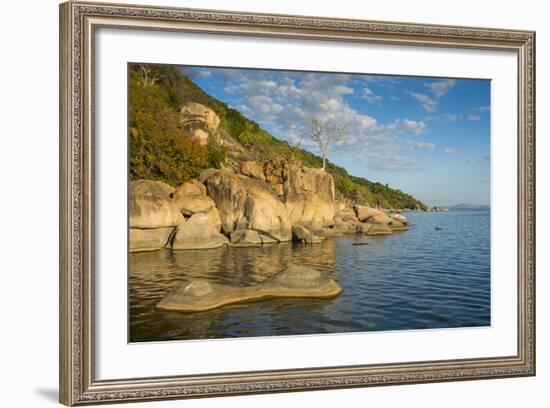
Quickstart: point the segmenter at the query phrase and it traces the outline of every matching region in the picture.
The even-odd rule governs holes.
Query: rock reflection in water
[[[306,321],[311,310],[318,310],[332,300],[298,299],[285,299],[271,300],[255,303],[253,308],[249,305],[231,305],[207,312],[185,314],[173,312],[156,311],[155,306],[165,294],[182,282],[198,278],[206,279],[212,282],[238,286],[249,286],[262,281],[274,274],[282,271],[292,264],[306,265],[334,276],[334,240],[326,240],[320,244],[307,246],[290,243],[284,243],[268,246],[244,248],[232,248],[226,247],[208,250],[162,251],[136,253],[130,255],[130,300],[131,314],[130,325],[130,341],[162,340],[184,338],[216,338],[248,335],[264,316],[271,315],[274,310],[283,315],[290,309],[292,315],[273,328],[273,332],[278,330],[302,332],[307,327],[317,333],[329,331],[319,327],[308,327],[312,324]]]
[[[353,332],[362,331],[486,326],[491,324],[490,283],[490,211],[459,211],[444,213],[411,213],[407,215],[413,225],[409,231],[397,234],[367,238],[355,235],[329,239],[314,245],[286,243],[256,248],[222,248],[206,250],[159,251],[129,254],[130,283],[130,341],[160,341],[174,339],[194,339]],[[342,286],[343,292],[332,300],[282,299],[227,306],[207,312],[193,313],[160,312],[154,307],[165,294],[181,282],[201,278],[217,283],[241,286],[254,285],[291,264],[308,266],[331,275]],[[367,240],[370,245],[352,245]],[[442,231],[434,231],[437,225],[444,227]]]

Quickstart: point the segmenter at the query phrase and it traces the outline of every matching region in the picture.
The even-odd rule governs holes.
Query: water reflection
[[[409,216],[415,225],[409,232],[394,235],[368,238],[369,245],[357,246],[351,245],[365,238],[354,236],[328,239],[317,245],[306,245],[287,243],[257,248],[224,248],[190,251],[160,251],[131,254],[129,258],[130,279],[130,341],[140,341],[324,333],[376,330],[473,326],[490,325],[490,233],[488,212],[450,213],[414,213]],[[187,314],[157,311],[154,306],[166,293],[181,282],[197,278],[207,279],[211,282],[241,286],[253,285],[284,269],[291,264],[307,265],[327,273],[339,281],[344,293],[332,300],[282,299],[239,305],[230,305],[211,311]],[[435,231],[435,225],[443,225],[443,231]]]
[[[253,317],[244,313],[251,305],[230,305],[216,310],[191,314],[157,311],[154,307],[167,292],[182,282],[197,278],[206,279],[212,282],[238,286],[247,286],[255,284],[278,272],[282,271],[291,264],[308,265],[334,276],[335,249],[333,240],[326,240],[317,245],[302,245],[289,242],[275,245],[245,248],[220,248],[207,250],[175,251],[166,250],[131,254],[129,263],[130,277],[131,340],[150,339],[153,331],[166,331],[161,338],[207,338],[228,337],[215,328],[222,326],[232,334],[231,324],[245,327],[252,322]],[[306,313],[327,304],[331,300],[294,299],[287,300],[270,300],[255,304],[254,309],[260,312],[265,311],[282,310],[291,307]],[[290,330],[303,323],[297,315],[289,319],[281,329]],[[249,331],[245,328],[242,332],[245,336]],[[230,323],[234,318],[236,322]]]

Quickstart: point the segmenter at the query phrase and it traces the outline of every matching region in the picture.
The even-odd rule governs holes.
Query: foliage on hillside
[[[322,167],[322,158],[274,137],[264,130],[255,122],[246,118],[238,111],[205,93],[190,79],[175,67],[150,65],[148,75],[149,81],[145,80],[139,66],[131,66],[129,74],[130,82],[129,112],[130,118],[130,177],[134,179],[141,178],[165,181],[173,186],[197,176],[201,170],[210,167],[218,167],[225,161],[225,152],[212,143],[204,147],[195,142],[179,128],[179,109],[184,102],[196,102],[212,108],[220,118],[220,126],[239,142],[260,162],[278,157],[294,157],[310,167]],[[328,161],[326,170],[333,176],[338,194],[356,203],[387,208],[427,208],[424,204],[409,195],[379,183],[375,183],[363,178],[349,175],[346,170]]]

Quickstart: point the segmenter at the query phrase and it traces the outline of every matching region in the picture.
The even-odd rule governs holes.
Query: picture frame
[[[535,375],[535,34],[530,31],[339,19],[146,6],[72,2],[60,4],[60,334],[60,402],[70,406],[83,404],[140,401],[295,391],[528,376]],[[96,32],[103,28],[150,33],[193,33],[235,36],[239,38],[262,38],[313,41],[319,40],[342,44],[374,44],[385,46],[442,48],[448,50],[500,51],[513,53],[517,61],[517,179],[517,283],[517,352],[511,355],[435,360],[344,365],[250,371],[231,371],[177,375],[156,375],[101,379],[97,378],[96,315],[97,281],[96,222],[96,191],[102,187],[96,182],[96,129],[95,70]]]

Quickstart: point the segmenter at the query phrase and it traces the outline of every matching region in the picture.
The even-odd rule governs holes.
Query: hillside
[[[208,144],[204,146],[187,136],[180,125],[179,109],[184,103],[195,102],[210,108],[220,117],[219,127],[227,132],[228,136],[240,144],[251,158],[261,163],[278,158],[291,158],[300,162],[309,167],[320,168],[322,164],[321,158],[300,148],[290,146],[287,142],[275,138],[257,124],[223,102],[216,99],[206,93],[176,67],[131,65],[129,75],[129,91],[130,178],[156,180],[163,181],[174,186],[198,176],[202,170],[213,167],[220,168],[227,162],[229,153],[224,146],[209,140]],[[385,208],[406,208],[427,209],[423,203],[402,191],[390,188],[383,184],[372,182],[364,178],[352,176],[345,169],[327,161],[327,170],[333,177],[338,196],[359,204]]]

